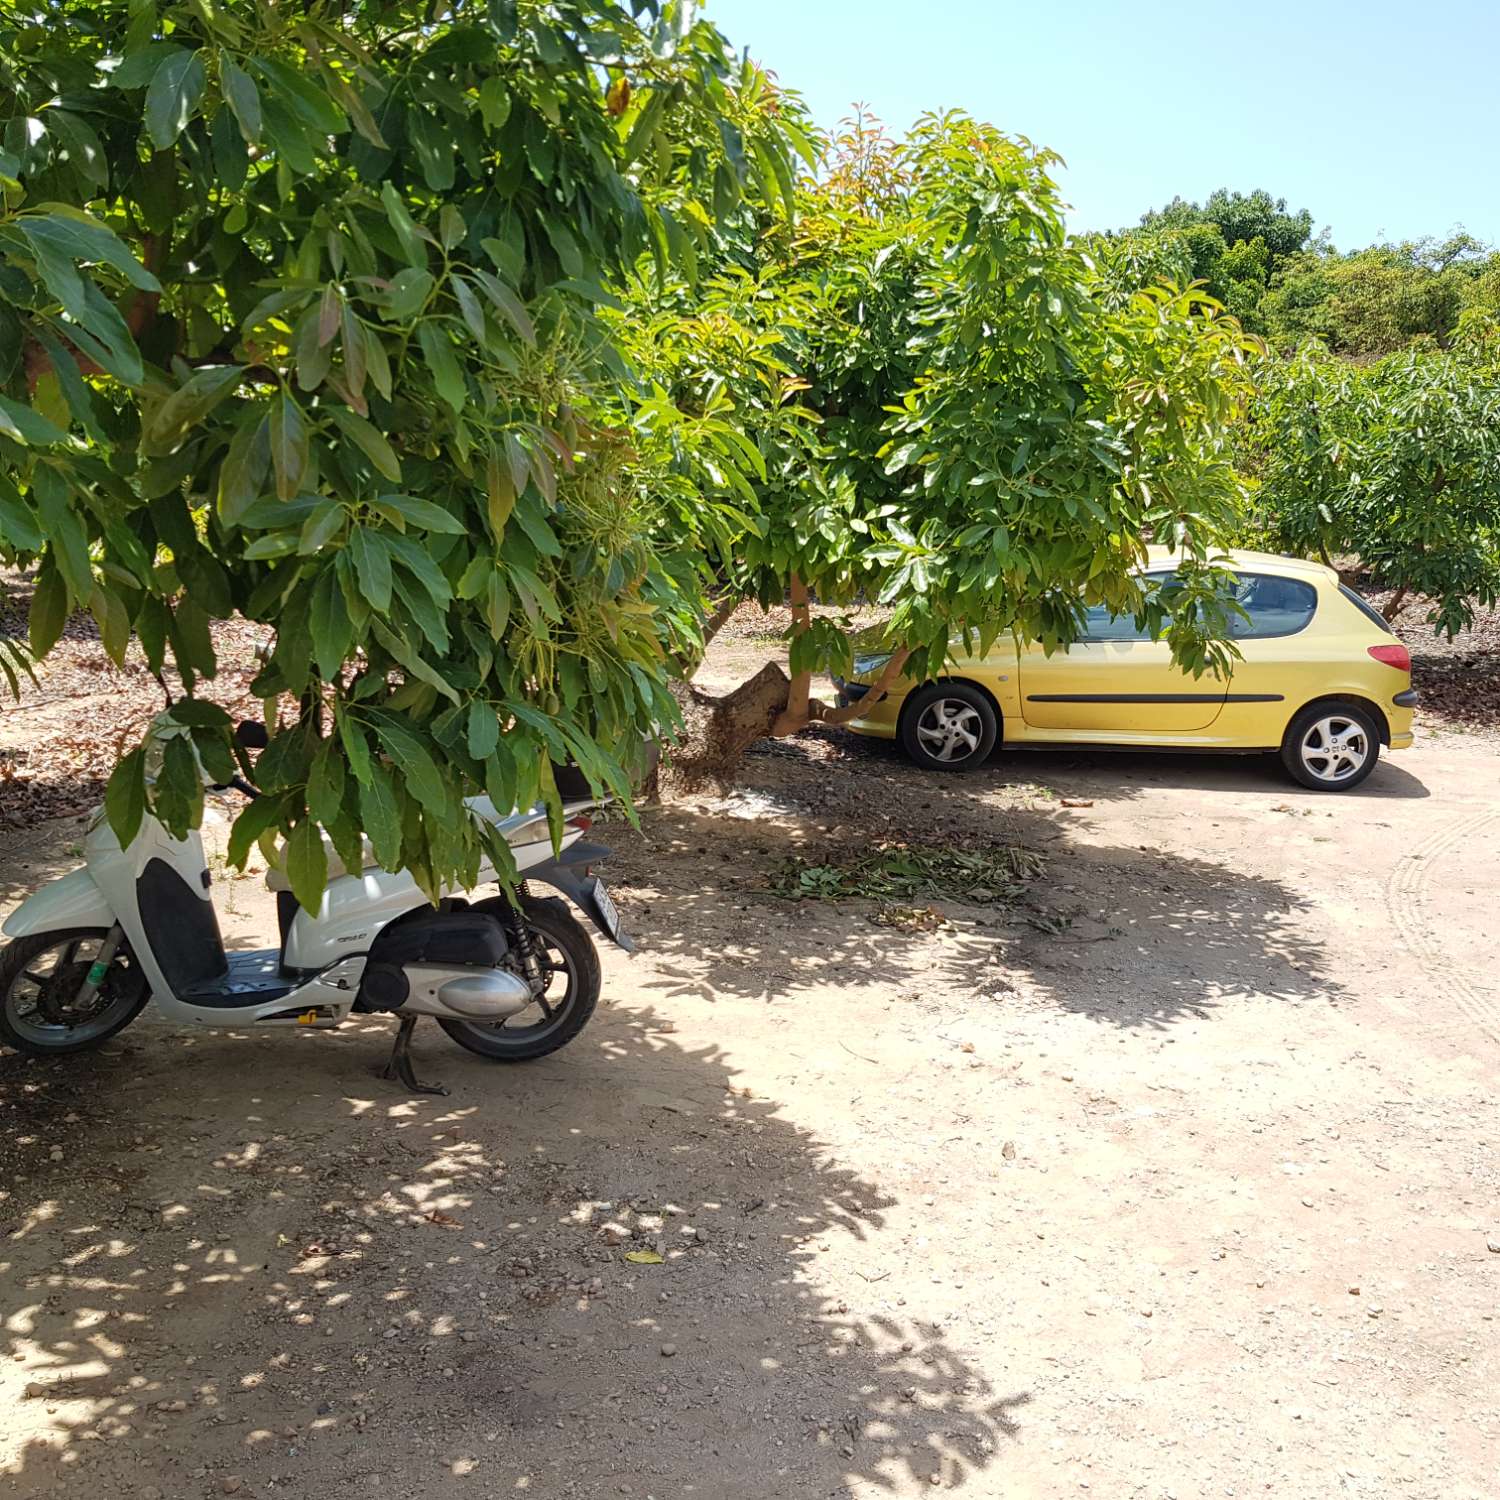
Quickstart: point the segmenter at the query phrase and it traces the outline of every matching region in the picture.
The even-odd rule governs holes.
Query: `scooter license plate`
[[[620,940],[622,929],[621,921],[617,908],[603,883],[596,880],[594,885],[593,896],[597,917],[602,928],[616,943]]]

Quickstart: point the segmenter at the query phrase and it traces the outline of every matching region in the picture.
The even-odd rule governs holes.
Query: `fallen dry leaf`
[[[434,1210],[423,1216],[425,1221],[441,1227],[462,1228],[460,1221],[438,1210]]]
[[[1094,799],[1089,799],[1064,797],[1060,799],[1060,806],[1067,808],[1091,808],[1094,804]]]
[[[624,1257],[626,1261],[637,1264],[663,1264],[663,1256],[654,1250],[648,1249],[643,1249],[627,1252]]]

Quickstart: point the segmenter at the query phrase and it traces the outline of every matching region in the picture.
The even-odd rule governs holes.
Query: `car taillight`
[[[586,814],[579,814],[567,820],[567,825],[581,833],[587,832],[592,825],[592,817]]]
[[[1376,660],[1404,672],[1411,673],[1411,657],[1408,647],[1400,644],[1384,644],[1368,647],[1368,654]]]

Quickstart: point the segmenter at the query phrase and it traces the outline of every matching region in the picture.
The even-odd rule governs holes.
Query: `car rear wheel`
[[[935,683],[919,689],[907,698],[901,722],[900,739],[909,756],[923,768],[947,771],[972,769],[988,758],[998,740],[999,724],[995,709],[983,692],[965,683]]]
[[[1327,702],[1310,705],[1293,718],[1284,738],[1280,757],[1289,773],[1304,786],[1317,791],[1342,792],[1361,784],[1372,772],[1379,758],[1380,733],[1369,711],[1357,704],[1345,702]]]

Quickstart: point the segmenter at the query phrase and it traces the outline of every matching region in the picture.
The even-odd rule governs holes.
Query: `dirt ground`
[[[144,1018],[96,1057],[62,1067],[0,1057],[1,1494],[23,1496],[654,1496],[657,1500],[909,1496],[953,1489],[975,1497],[1492,1497],[1500,1492],[1500,921],[1500,782],[1494,741],[1449,731],[1385,762],[1356,794],[1320,798],[1252,759],[1015,753],[960,779],[921,776],[892,749],[829,733],[761,749],[733,797],[696,796],[606,829],[617,900],[642,952],[606,955],[605,1002],[588,1032],[551,1060],[503,1070],[420,1028],[419,1067],[453,1087],[450,1099],[413,1099],[371,1076],[389,1046],[384,1023],[327,1034],[191,1032]],[[787,902],[766,885],[790,853],[836,862],[884,840],[1026,845],[1046,863],[1014,905],[941,905],[947,925],[916,933],[877,924],[871,902]],[[77,853],[73,817],[9,836],[0,854],[0,914]],[[243,947],[274,929],[265,895],[245,880],[220,883],[226,931]],[[727,687],[772,651],[747,629],[717,647],[705,680]]]

